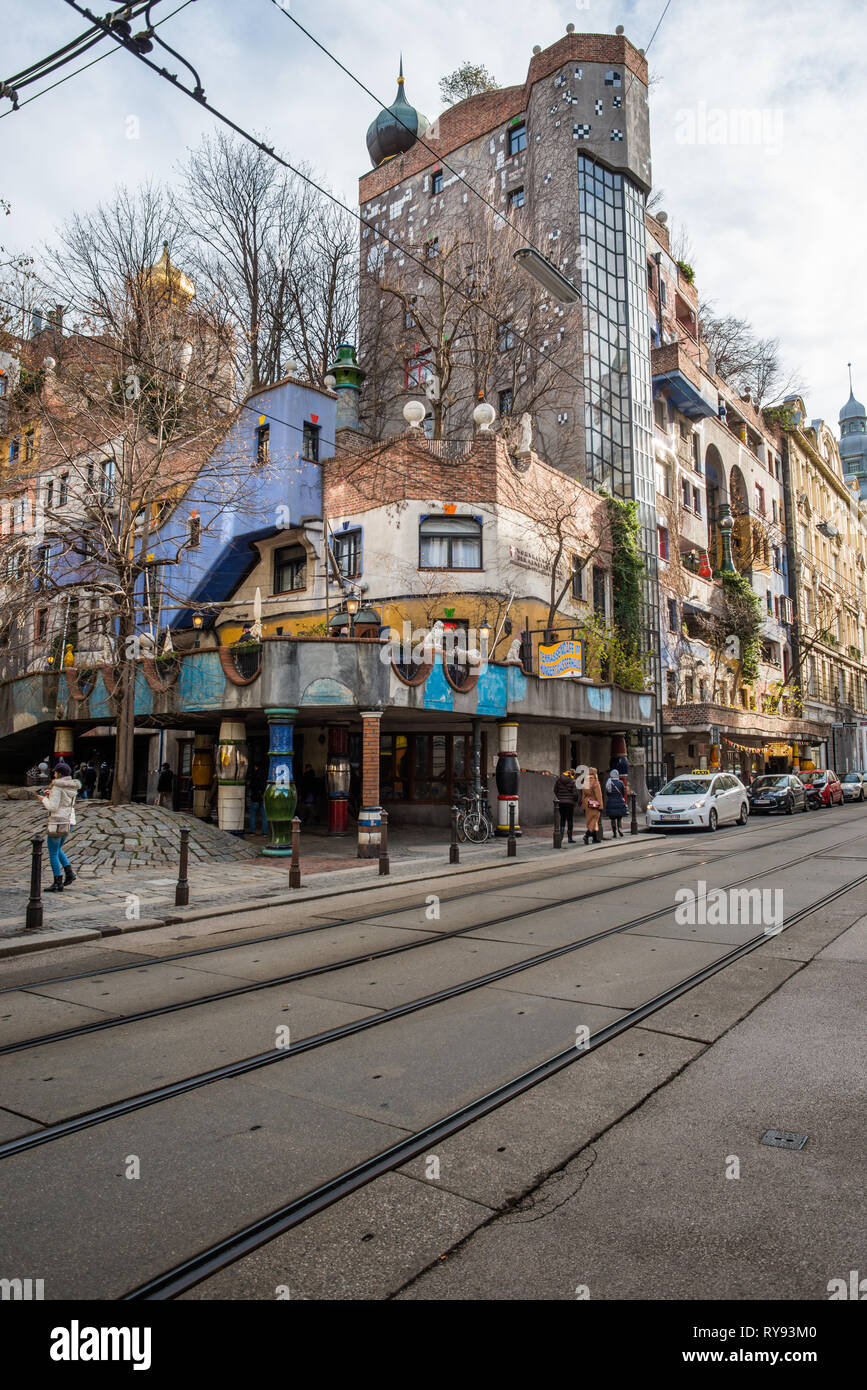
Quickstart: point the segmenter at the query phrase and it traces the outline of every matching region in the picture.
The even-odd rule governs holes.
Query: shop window
[[[482,525],[476,518],[462,516],[433,516],[422,519],[419,529],[419,569],[482,569]]]

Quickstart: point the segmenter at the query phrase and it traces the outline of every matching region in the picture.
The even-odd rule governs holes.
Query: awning
[[[717,416],[717,407],[709,402],[681,371],[676,369],[652,377],[654,387],[666,387],[674,404],[683,415],[690,419],[696,419]]]

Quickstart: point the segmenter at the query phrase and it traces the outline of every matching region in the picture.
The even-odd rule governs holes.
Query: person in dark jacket
[[[576,783],[574,770],[568,769],[559,775],[554,784],[554,796],[559,805],[561,832],[565,831],[568,835],[568,843],[574,843],[573,832],[574,813],[576,804],[578,800],[578,789]]]
[[[84,785],[87,799],[94,799],[96,792],[96,788],[98,775],[96,766],[92,758],[88,762],[84,774]]]
[[[111,788],[112,778],[112,768],[107,759],[103,759],[100,765],[98,775],[98,788],[97,793],[99,798],[105,800],[109,797]]]
[[[168,762],[164,762],[158,776],[156,804],[168,809],[172,809],[174,779],[174,775]]]
[[[249,816],[248,823],[250,835],[255,834],[259,816],[261,815],[262,835],[268,835],[268,824],[264,800],[265,789],[268,783],[268,763],[259,758],[250,765],[247,778],[247,782],[249,798]]]
[[[611,822],[613,838],[623,837],[621,822],[627,811],[625,786],[617,770],[612,770],[606,783],[605,791],[606,795],[606,812]]]

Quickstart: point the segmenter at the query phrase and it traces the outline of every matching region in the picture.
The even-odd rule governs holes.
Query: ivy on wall
[[[641,626],[642,583],[644,565],[640,550],[640,527],[636,501],[604,494],[612,543],[613,624],[624,650],[638,652],[640,648]]]
[[[725,602],[724,620],[727,632],[738,638],[740,652],[742,681],[750,685],[758,679],[761,651],[762,613],[760,601],[748,579],[740,573],[725,571],[722,575],[723,590]]]

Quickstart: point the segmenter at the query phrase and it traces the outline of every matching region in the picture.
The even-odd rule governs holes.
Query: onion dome
[[[429,128],[429,121],[409,103],[405,97],[401,57],[397,95],[392,106],[381,111],[367,131],[366,142],[373,167],[377,167],[392,158],[409,150],[419,137],[423,137]]]
[[[867,412],[864,405],[855,399],[854,394],[851,377],[851,365],[850,368],[850,396],[847,402],[842,408],[839,414],[839,421],[841,424],[849,420],[858,419],[863,419],[867,416]]]
[[[189,302],[195,297],[196,291],[193,281],[170,261],[168,242],[164,242],[162,255],[155,264],[144,271],[142,278],[144,288],[153,292],[159,297],[167,293],[174,301]]]

